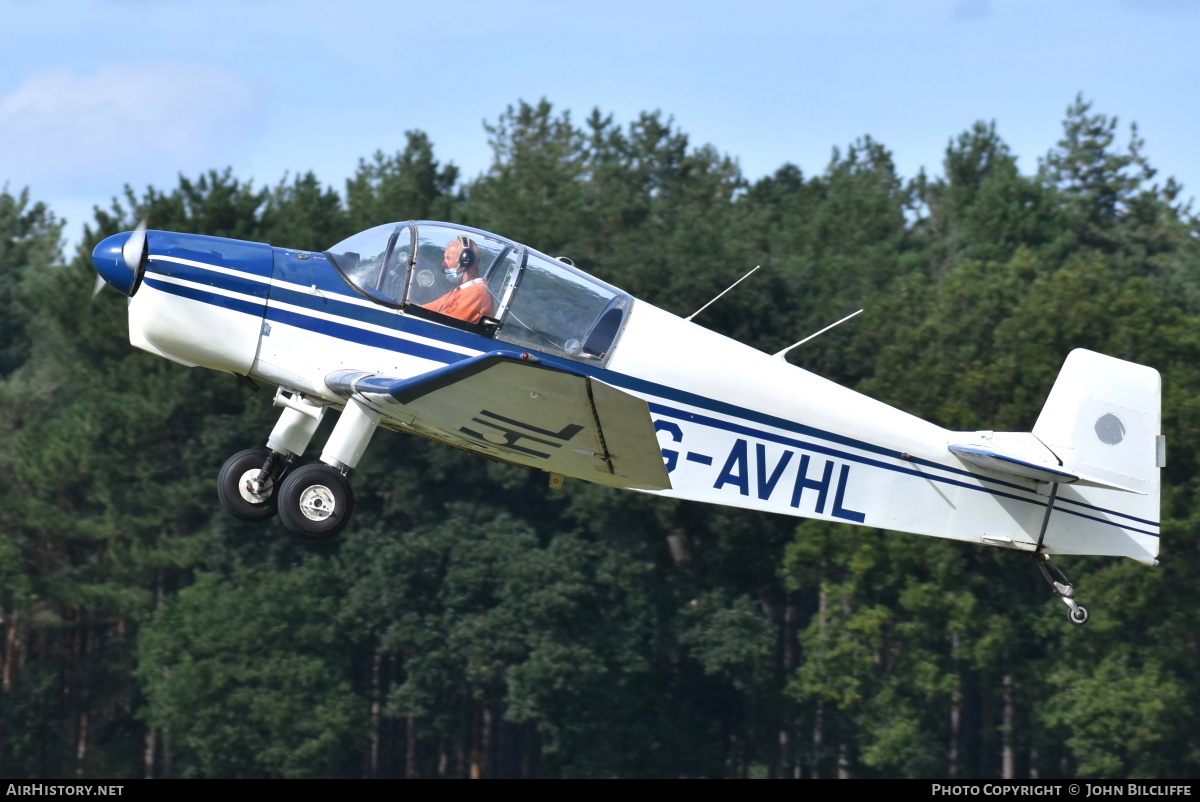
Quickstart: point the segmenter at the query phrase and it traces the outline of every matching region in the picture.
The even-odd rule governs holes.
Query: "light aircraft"
[[[348,479],[379,426],[444,442],[493,459],[547,471],[553,487],[569,477],[671,497],[947,538],[1029,552],[1076,624],[1086,623],[1089,611],[1074,600],[1074,586],[1049,555],[1111,555],[1156,565],[1159,545],[1159,470],[1165,463],[1165,440],[1160,434],[1160,376],[1154,369],[1080,349],[1070,353],[1031,432],[951,432],[789,364],[641,301],[555,258],[491,233],[446,223],[411,221],[373,227],[319,253],[206,236],[139,229],[105,238],[92,253],[99,279],[127,296],[131,344],[184,365],[230,372],[248,384],[269,383],[282,412],[265,446],[232,455],[219,472],[218,497],[233,517],[258,522],[278,513],[286,528],[306,539],[330,538],[349,522],[355,503]],[[328,410],[341,410],[318,462],[298,464]]]

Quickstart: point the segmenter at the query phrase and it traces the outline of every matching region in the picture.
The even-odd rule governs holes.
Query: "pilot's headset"
[[[455,241],[459,243],[462,249],[460,252],[456,266],[451,268],[444,268],[444,274],[447,280],[455,284],[460,283],[466,270],[478,263],[479,259],[479,253],[477,244],[467,236],[463,235],[457,237]]]

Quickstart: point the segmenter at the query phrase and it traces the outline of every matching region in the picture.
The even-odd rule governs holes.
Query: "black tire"
[[[319,541],[333,537],[345,527],[353,514],[354,498],[349,482],[338,470],[323,464],[311,464],[296,469],[284,479],[277,494],[280,520],[288,530],[305,540]]]
[[[1079,604],[1076,609],[1072,609],[1068,611],[1068,616],[1071,623],[1080,626],[1086,624],[1090,616],[1087,608]]]
[[[270,452],[261,448],[241,451],[229,458],[222,467],[218,477],[218,496],[222,505],[230,515],[242,521],[259,522],[270,519],[276,514],[278,493],[274,491],[286,462],[281,456],[268,482],[267,491],[261,501],[253,499],[243,486],[248,473],[261,469]]]

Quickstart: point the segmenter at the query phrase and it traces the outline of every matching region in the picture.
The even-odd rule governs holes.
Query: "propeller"
[[[93,289],[92,298],[96,297],[107,283],[112,285],[127,295],[132,293],[140,273],[145,253],[148,219],[144,218],[134,231],[124,235],[119,234],[108,238],[99,244],[92,254],[98,273]]]
[[[90,297],[93,299],[103,290],[107,283],[103,276],[98,273],[95,280],[93,290]]]
[[[122,256],[127,266],[136,273],[140,268],[146,241],[146,234],[148,227],[148,218],[143,218],[122,247]]]

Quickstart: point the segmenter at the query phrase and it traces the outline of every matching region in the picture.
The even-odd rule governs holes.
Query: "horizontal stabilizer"
[[[1072,483],[1079,480],[1078,476],[1055,467],[1029,461],[991,449],[965,445],[950,445],[949,450],[964,461],[986,469],[1046,482]]]
[[[1068,471],[1056,466],[1036,462],[991,448],[969,445],[949,445],[949,450],[965,462],[993,471],[1040,481],[1096,487],[1145,495],[1144,491]]]

